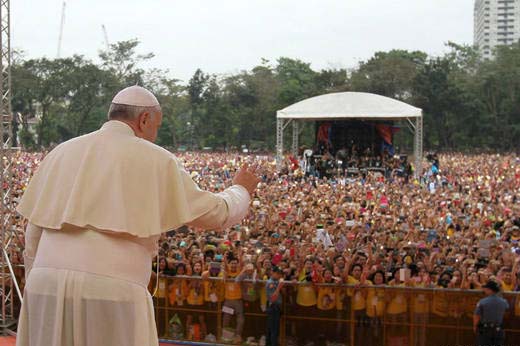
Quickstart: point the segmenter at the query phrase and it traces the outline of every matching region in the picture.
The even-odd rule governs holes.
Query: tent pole
[[[292,129],[292,153],[295,158],[297,158],[298,154],[299,140],[299,124],[298,120],[294,119],[292,123],[293,124]]]
[[[415,168],[415,172],[416,178],[420,178],[422,175],[422,167],[423,145],[423,121],[422,116],[416,117],[415,125],[414,146]]]
[[[283,154],[283,138],[284,124],[284,120],[280,118],[277,118],[276,140],[276,159],[277,171],[281,171],[282,166]]]

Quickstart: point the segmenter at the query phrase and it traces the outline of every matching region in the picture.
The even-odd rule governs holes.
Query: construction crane
[[[107,51],[108,50],[110,49],[110,45],[109,42],[106,28],[104,24],[102,24],[102,29],[104,36],[104,38]]]
[[[60,28],[59,35],[57,53],[57,58],[60,58],[61,52],[61,48],[63,32],[64,28],[65,18],[66,2],[64,0],[62,7],[62,11]]]

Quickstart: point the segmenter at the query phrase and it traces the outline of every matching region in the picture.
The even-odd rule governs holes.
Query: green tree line
[[[330,68],[317,71],[304,61],[283,57],[274,62],[262,59],[258,65],[249,70],[230,75],[213,75],[198,69],[187,83],[182,83],[163,70],[142,68],[142,63],[153,58],[153,54],[138,54],[138,39],[111,44],[109,48],[99,54],[100,62],[96,63],[79,55],[61,59],[26,59],[20,54],[14,56],[12,68],[13,111],[16,115],[14,125],[21,145],[29,149],[40,149],[95,130],[105,121],[109,103],[118,90],[137,83],[152,90],[157,96],[163,108],[164,118],[158,141],[160,145],[174,147],[223,149],[245,145],[251,148],[273,149],[275,141],[275,111],[304,99],[326,93],[348,91],[370,92],[398,99],[424,109],[425,148],[432,150],[461,150],[484,149],[505,151],[520,149],[520,43],[510,46],[498,47],[494,60],[481,60],[475,48],[447,43],[447,52],[441,56],[431,56],[419,51],[393,50],[386,52],[379,52],[353,69]],[[307,123],[302,134],[302,143],[312,144],[315,124]]]

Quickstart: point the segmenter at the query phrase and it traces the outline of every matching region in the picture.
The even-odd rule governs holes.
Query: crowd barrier
[[[280,324],[280,345],[327,345],[408,346],[471,345],[475,344],[475,335],[472,329],[472,319],[476,304],[483,296],[483,292],[475,290],[427,289],[406,287],[380,286],[361,287],[341,285],[287,283],[283,292],[282,314]],[[204,342],[224,344],[240,343],[236,336],[237,323],[243,324],[241,345],[263,345],[262,336],[266,335],[265,282],[242,282],[240,287],[248,296],[257,298],[242,299],[243,317],[240,313],[240,302],[225,303],[225,285],[234,285],[233,281],[224,282],[220,279],[213,278],[206,280],[190,277],[171,277],[161,276],[154,304],[159,337],[164,340],[189,341],[195,344]],[[510,307],[504,319],[504,327],[506,334],[506,345],[520,345],[520,293],[504,293],[503,297],[509,301]],[[232,306],[231,311],[225,306]]]

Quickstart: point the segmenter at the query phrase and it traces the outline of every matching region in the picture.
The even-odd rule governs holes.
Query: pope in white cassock
[[[216,194],[200,190],[174,156],[169,152],[154,144],[162,119],[160,105],[152,93],[138,86],[132,86],[121,91],[114,97],[108,113],[108,121],[97,131],[68,141],[58,146],[46,156],[31,181],[17,209],[29,221],[26,231],[26,247],[24,256],[27,279],[18,330],[17,346],[158,346],[152,299],[147,289],[151,273],[151,261],[157,250],[157,242],[161,233],[186,225],[208,229],[228,227],[239,222],[247,213],[251,195],[259,181],[254,168],[243,167],[236,175],[230,188]]]

